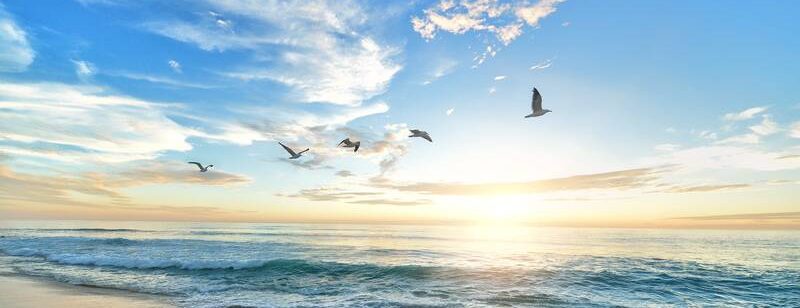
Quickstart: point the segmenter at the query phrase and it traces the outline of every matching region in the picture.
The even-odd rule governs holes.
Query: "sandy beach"
[[[84,308],[119,307],[132,307],[150,308],[173,307],[158,297],[108,289],[78,286],[48,281],[41,279],[16,275],[0,275],[0,307],[12,308],[45,307],[80,307]]]

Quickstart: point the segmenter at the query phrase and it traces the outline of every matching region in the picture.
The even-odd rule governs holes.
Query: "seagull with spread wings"
[[[291,159],[296,159],[302,156],[302,154],[310,150],[308,148],[302,151],[298,152],[296,152],[287,146],[279,142],[279,144],[292,156],[288,158]]]
[[[542,97],[538,90],[534,87],[533,89],[532,102],[532,113],[528,115],[525,116],[525,118],[536,117],[542,116],[552,111],[548,109],[542,109]]]
[[[430,142],[432,142],[432,139],[429,134],[425,131],[420,130],[416,129],[412,129],[410,130],[411,132],[413,134],[408,137],[419,137],[425,139]]]
[[[214,165],[212,164],[209,165],[204,167],[201,163],[197,162],[188,162],[189,164],[193,164],[197,166],[200,170],[200,172],[207,172],[209,168],[214,167]]]
[[[336,146],[342,146],[346,148],[354,148],[354,152],[357,152],[360,146],[361,142],[359,141],[351,141],[350,138],[347,138],[343,140]]]

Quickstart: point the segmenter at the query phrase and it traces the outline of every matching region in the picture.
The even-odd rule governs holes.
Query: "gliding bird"
[[[425,131],[420,130],[416,129],[412,129],[410,130],[412,134],[412,135],[408,136],[411,138],[412,137],[419,137],[425,139],[430,142],[432,142],[432,140],[428,133]]]
[[[532,114],[526,115],[525,118],[536,117],[538,117],[546,114],[547,113],[552,112],[551,110],[547,109],[542,109],[542,97],[538,90],[534,87],[533,91],[532,100]]]
[[[209,165],[204,167],[203,165],[197,162],[188,162],[189,164],[193,164],[197,166],[200,170],[200,172],[207,172],[209,168],[210,168],[215,166],[212,164]]]
[[[297,153],[293,150],[280,142],[278,143],[292,156],[288,159],[296,159],[302,156],[302,154],[310,150],[308,148],[304,150]]]
[[[357,152],[359,148],[361,143],[360,141],[356,141],[354,142],[352,141],[348,138],[347,138],[343,140],[336,146],[342,146],[346,148],[354,148],[354,152]]]

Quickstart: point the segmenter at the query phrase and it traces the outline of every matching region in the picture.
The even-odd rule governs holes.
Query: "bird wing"
[[[294,156],[298,155],[290,148],[280,142],[279,143],[287,152],[293,156]]]
[[[357,152],[360,146],[361,143],[362,142],[358,141],[353,144],[355,145],[354,152]]]
[[[432,142],[432,138],[430,137],[428,133],[423,133],[425,134],[421,134],[420,138],[421,137],[425,139],[430,142]]]
[[[532,99],[532,108],[533,112],[542,111],[542,97],[538,90],[539,89],[534,88]]]
[[[411,129],[410,132],[411,130],[412,134],[416,135],[420,133],[421,133],[421,131],[417,129]]]
[[[350,142],[349,138],[347,138],[343,140],[336,146],[341,146],[342,144],[349,145],[347,146],[351,145],[351,140]]]
[[[198,168],[202,169],[200,170],[204,169],[202,165],[203,164],[201,164],[198,162],[188,162],[189,164],[193,164],[197,166],[198,166]]]
[[[310,150],[309,149],[308,147],[307,149],[306,149],[302,151],[297,154],[298,155],[302,154]]]

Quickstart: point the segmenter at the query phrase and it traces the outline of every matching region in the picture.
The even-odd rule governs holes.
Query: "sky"
[[[240,0],[165,1],[101,0],[51,1],[0,0],[0,217],[7,219],[78,219],[283,222],[427,223],[478,223],[597,227],[800,228],[800,60],[800,23],[795,22],[800,3],[790,1],[652,1],[474,0],[452,1],[302,1]],[[545,107],[554,112],[527,120],[533,86],[541,91]],[[290,161],[278,141],[297,149],[311,148],[302,158]],[[347,137],[363,142],[357,153],[336,146]],[[410,128],[429,132],[434,142],[408,137]],[[189,160],[215,165],[203,174]]]

